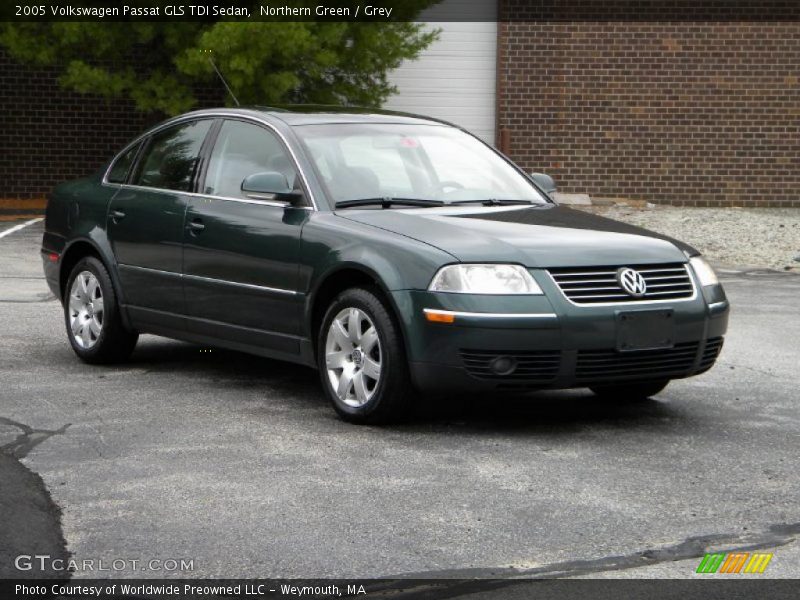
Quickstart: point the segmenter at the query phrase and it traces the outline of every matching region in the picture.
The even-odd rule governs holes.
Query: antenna
[[[216,65],[212,57],[209,54],[208,59],[214,70],[220,79],[230,95],[233,99],[237,107],[240,107],[240,103],[220,71]]]

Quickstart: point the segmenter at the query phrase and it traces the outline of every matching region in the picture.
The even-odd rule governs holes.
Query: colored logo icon
[[[732,553],[706,553],[697,568],[695,573],[710,574],[718,573],[731,574],[750,573],[759,574],[765,571],[773,556],[773,553],[759,553],[736,552]]]

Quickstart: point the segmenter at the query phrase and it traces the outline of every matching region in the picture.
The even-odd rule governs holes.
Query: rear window
[[[154,134],[145,150],[133,181],[136,185],[181,191],[190,191],[198,161],[200,149],[212,123],[212,120],[200,120],[173,126]]]
[[[117,158],[108,173],[107,181],[111,183],[124,183],[127,179],[128,173],[129,173],[141,144],[140,143],[133,146]]]

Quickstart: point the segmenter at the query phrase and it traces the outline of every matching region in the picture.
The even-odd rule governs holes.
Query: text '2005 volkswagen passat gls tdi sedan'
[[[338,413],[348,421],[378,423],[402,417],[416,395],[460,391],[520,392],[533,389],[587,387],[603,398],[644,398],[659,392],[669,381],[709,370],[719,354],[730,308],[713,270],[692,247],[652,232],[554,204],[550,177],[528,175],[485,143],[453,125],[410,115],[375,111],[301,107],[294,109],[219,109],[189,113],[159,125],[125,147],[100,173],[57,187],[48,205],[42,251],[47,281],[63,303],[68,339],[81,360],[106,364],[129,356],[140,333],[150,333],[304,364],[319,369],[323,388]]]

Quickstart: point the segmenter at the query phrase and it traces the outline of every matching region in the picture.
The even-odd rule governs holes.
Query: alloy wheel
[[[82,271],[75,278],[71,287],[69,298],[69,322],[72,336],[78,346],[84,349],[91,349],[97,342],[102,332],[104,313],[104,303],[102,289],[96,276],[91,271]]]
[[[348,406],[356,408],[364,405],[372,398],[380,382],[382,367],[382,359],[381,346],[377,330],[373,322],[365,312],[355,307],[342,309],[333,319],[326,335],[325,354],[327,371],[331,386],[339,399]]]

